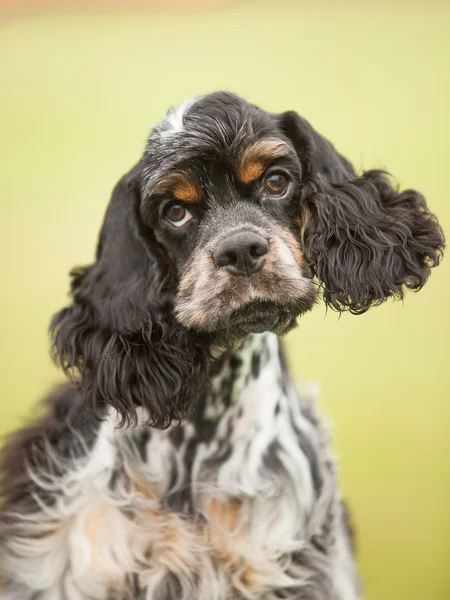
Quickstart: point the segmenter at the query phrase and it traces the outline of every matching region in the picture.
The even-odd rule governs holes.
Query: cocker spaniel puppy
[[[320,291],[329,307],[359,314],[391,297],[402,298],[405,288],[420,290],[444,248],[443,233],[420,192],[395,190],[385,172],[371,170],[358,177],[350,163],[296,113],[269,114],[234,95],[221,92],[194,99],[169,112],[165,120],[153,129],[140,161],[115,187],[100,236],[95,264],[72,271],[71,305],[56,314],[51,325],[55,358],[72,381],[48,399],[43,416],[9,438],[3,452],[0,556],[5,600],[355,600],[361,597],[349,530],[336,479],[335,465],[311,395],[296,391],[288,372],[278,337],[294,327],[298,317],[313,307]]]

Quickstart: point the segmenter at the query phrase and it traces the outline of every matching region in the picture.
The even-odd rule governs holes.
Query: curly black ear
[[[165,265],[167,260],[148,227],[144,227],[139,216],[140,200],[141,167],[139,164],[120,180],[113,193],[101,232],[95,262],[91,267],[72,270],[71,295],[74,303],[55,315],[50,326],[53,339],[53,351],[55,359],[80,388],[89,406],[97,417],[102,418],[110,405],[121,415],[121,424],[136,423],[138,406],[145,408],[149,424],[158,427],[166,427],[174,420],[182,420],[188,415],[194,404],[195,397],[204,384],[207,361],[209,354],[206,342],[180,327],[172,316],[173,292]]]
[[[444,236],[436,218],[428,209],[424,197],[414,189],[400,192],[393,187],[386,172],[375,170],[366,172],[358,178],[351,164],[336,152],[332,145],[295,113],[289,112],[280,116],[281,128],[294,144],[305,172],[301,206],[304,252],[310,268],[324,286],[324,298],[327,304],[338,310],[348,310],[356,314],[364,312],[373,305],[380,304],[390,297],[402,298],[405,288],[419,290],[427,280],[431,268],[438,264],[444,248]]]

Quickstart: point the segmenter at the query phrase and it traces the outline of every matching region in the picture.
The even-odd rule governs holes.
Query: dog
[[[57,313],[50,324],[54,358],[71,380],[45,401],[45,410],[26,427],[10,435],[4,447],[1,464],[0,551],[4,600],[356,600],[362,597],[351,532],[337,480],[335,462],[311,392],[294,388],[279,340],[321,296],[330,308],[360,314],[390,298],[403,298],[405,289],[420,290],[443,253],[445,236],[420,192],[395,190],[388,174],[374,169],[358,176],[349,161],[295,112],[270,114],[230,93],[217,92],[186,102],[169,113],[150,135],[140,161],[116,185],[105,217],[93,265],[71,271],[71,305]]]

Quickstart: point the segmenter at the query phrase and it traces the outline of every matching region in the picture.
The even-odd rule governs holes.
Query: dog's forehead
[[[168,174],[181,168],[185,168],[194,161],[204,163],[226,157],[232,162],[248,148],[262,140],[269,140],[276,145],[275,141],[282,136],[274,116],[264,111],[233,94],[224,92],[217,92],[205,96],[201,96],[185,101],[177,107],[169,110],[164,120],[154,127],[148,139],[143,158],[145,163],[143,187],[146,193],[151,193],[156,184]]]
[[[184,101],[177,107],[169,109],[165,118],[154,131],[157,137],[168,137],[179,134],[189,141],[192,136],[215,142],[219,144],[225,140],[229,142],[237,138],[272,125],[271,116],[256,106],[233,94],[224,92],[216,92],[211,94],[200,96]]]

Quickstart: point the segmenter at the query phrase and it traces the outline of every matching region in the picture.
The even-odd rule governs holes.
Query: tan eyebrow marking
[[[240,157],[237,172],[239,179],[246,184],[250,183],[260,177],[270,161],[276,158],[289,155],[291,152],[289,145],[281,139],[268,139],[259,141],[245,149]]]
[[[153,190],[153,193],[158,194],[163,194],[171,192],[174,196],[177,199],[187,203],[195,203],[200,201],[200,191],[197,186],[192,180],[189,174],[183,171],[175,171],[170,173],[163,179],[159,181]]]

